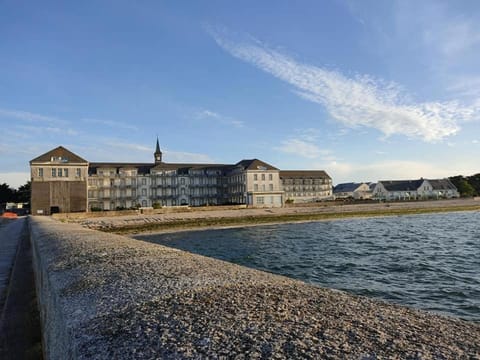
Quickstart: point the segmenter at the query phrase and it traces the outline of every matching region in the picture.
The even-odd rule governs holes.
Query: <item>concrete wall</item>
[[[46,217],[31,217],[29,221],[37,289],[43,329],[45,358],[54,360],[83,359],[158,359],[257,358],[291,359],[296,358],[418,358],[418,353],[423,358],[474,358],[480,355],[480,327],[466,322],[437,316],[309,285],[301,282],[138,240],[85,229],[77,225],[61,223]]]

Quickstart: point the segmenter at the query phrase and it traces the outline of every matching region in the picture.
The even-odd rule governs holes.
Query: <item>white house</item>
[[[375,199],[386,200],[405,200],[428,199],[453,198],[459,197],[459,194],[456,188],[449,179],[419,179],[417,180],[388,180],[379,181],[376,185],[373,191],[373,196]]]
[[[366,199],[370,199],[372,196],[372,191],[370,187],[369,183],[343,183],[335,186],[333,190],[333,194],[335,198],[339,199],[343,198]]]

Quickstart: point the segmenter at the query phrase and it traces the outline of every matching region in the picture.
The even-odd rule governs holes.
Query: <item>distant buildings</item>
[[[420,180],[379,181],[376,185],[373,191],[373,198],[381,200],[406,200],[429,199],[442,199],[457,198],[460,196],[458,190],[449,179],[418,179]]]
[[[54,149],[30,161],[32,188],[32,214],[48,214],[56,212],[82,212],[92,210],[111,210],[135,207],[151,207],[188,205],[193,206],[237,204],[259,207],[282,207],[286,201],[301,202],[309,202],[332,198],[332,179],[323,171],[284,171],[257,159],[243,160],[235,164],[184,164],[163,162],[161,149],[157,140],[153,163],[91,163],[61,146]]]
[[[358,200],[368,199],[372,198],[372,191],[370,183],[343,183],[336,185],[333,189],[333,194],[336,199],[341,199],[350,198]]]

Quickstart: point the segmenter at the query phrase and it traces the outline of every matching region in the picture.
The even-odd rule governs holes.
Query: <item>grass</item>
[[[437,207],[427,208],[397,209],[385,209],[361,211],[341,212],[329,212],[301,214],[266,215],[254,216],[187,219],[176,220],[165,222],[128,225],[99,229],[105,232],[111,232],[119,234],[129,234],[147,232],[179,230],[218,227],[240,226],[295,222],[335,220],[341,219],[408,215],[462,211],[476,211],[480,210],[480,205],[474,206]]]

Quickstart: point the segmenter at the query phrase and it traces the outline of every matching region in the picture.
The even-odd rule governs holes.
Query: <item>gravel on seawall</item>
[[[32,217],[30,221],[33,246],[46,269],[43,280],[49,284],[48,296],[53,298],[59,321],[52,333],[67,334],[72,350],[71,358],[82,359],[279,359],[303,358],[308,359],[480,359],[480,325],[449,318],[310,285],[302,282],[166,247],[124,237],[83,228],[76,224],[67,224],[41,217]],[[54,351],[54,345],[47,346],[48,351]]]

